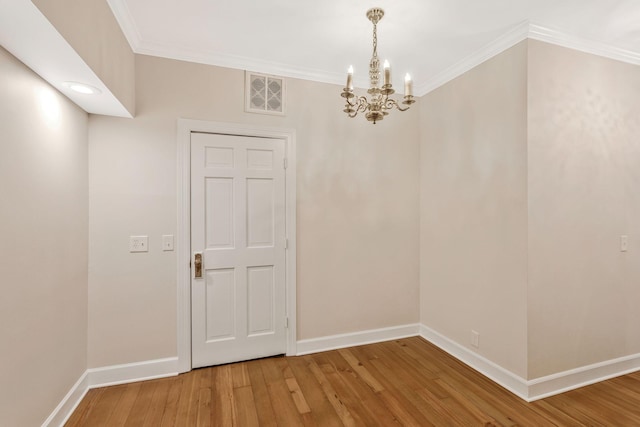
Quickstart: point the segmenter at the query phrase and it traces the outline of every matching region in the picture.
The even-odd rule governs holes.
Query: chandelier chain
[[[379,60],[377,54],[377,21],[373,18],[373,50],[372,57],[370,61],[370,66],[369,70],[370,82],[372,87],[377,87],[379,82],[380,74],[380,69]]]
[[[375,22],[373,25],[373,56],[376,57],[377,57],[377,25]]]

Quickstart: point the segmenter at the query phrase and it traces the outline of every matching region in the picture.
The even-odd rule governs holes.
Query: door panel
[[[216,340],[234,338],[235,334],[235,294],[236,282],[234,269],[218,269],[207,271],[205,294],[206,302],[206,339],[210,342]]]
[[[285,209],[284,144],[283,140],[228,135],[191,133],[191,146],[192,252],[202,252],[203,266],[203,278],[192,278],[192,367],[198,367],[281,354],[286,351],[285,262]]]
[[[206,249],[224,248],[233,248],[234,243],[233,234],[234,229],[233,178],[205,178],[205,211],[206,209],[205,217]]]
[[[274,201],[273,180],[265,179],[247,179],[247,246],[252,248],[259,247],[273,247],[274,243],[275,222],[274,221]]]
[[[273,306],[274,292],[274,271],[273,266],[265,266],[261,267],[252,267],[248,269],[248,298],[249,312],[248,333],[250,336],[254,335],[272,333],[274,332]]]

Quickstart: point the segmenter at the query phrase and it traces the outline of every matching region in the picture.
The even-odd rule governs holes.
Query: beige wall
[[[421,320],[426,326],[515,373],[525,377],[527,365],[527,288],[526,284],[527,246],[527,82],[527,44],[526,40],[423,97],[420,101],[421,150],[421,233],[420,284]],[[480,333],[480,346],[477,350],[470,346],[472,329]]]
[[[134,55],[106,0],[32,0],[36,6],[56,28],[58,32],[62,35],[113,94],[131,114],[135,115],[135,84]]]
[[[88,176],[87,167],[87,115],[7,52],[0,47],[0,202],[0,281],[3,287],[0,302],[0,342],[2,346],[0,369],[0,424],[8,426],[33,426],[42,424],[86,369],[87,317]]]
[[[533,378],[623,356],[640,353],[640,309],[640,166],[640,98],[640,67],[531,40],[529,54],[529,306],[529,377]],[[619,239],[622,234],[629,235],[629,252],[619,252]]]
[[[339,86],[287,79],[287,115],[283,117],[244,113],[244,75],[242,71],[136,55],[136,92],[137,114],[134,120],[92,116],[90,120],[90,185],[89,366],[94,367],[176,355],[176,291],[175,252],[161,252],[160,235],[176,233],[176,125],[178,117],[216,121],[289,127],[297,130],[297,254],[298,340],[329,335],[418,322],[418,284],[419,220],[418,216],[419,156],[417,107],[405,113],[396,113],[374,126],[363,118],[349,119],[344,116]],[[150,253],[128,254],[128,235],[149,234]]]
[[[479,354],[524,378],[531,379],[639,353],[640,295],[640,206],[640,171],[637,166],[640,153],[636,140],[640,130],[640,78],[639,67],[536,41],[523,42],[424,97],[421,101],[421,319],[425,325],[470,349],[470,330],[480,332]],[[620,235],[629,235],[629,252],[620,252]]]

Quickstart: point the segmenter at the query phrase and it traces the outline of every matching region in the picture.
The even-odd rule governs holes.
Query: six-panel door
[[[285,191],[284,140],[276,139],[201,133],[191,133],[191,207],[192,253],[201,252],[203,261],[202,278],[192,278],[192,367],[207,366],[286,353],[285,262]]]

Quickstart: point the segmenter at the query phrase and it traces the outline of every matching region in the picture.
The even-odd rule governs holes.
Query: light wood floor
[[[68,422],[66,426],[277,426],[352,426],[555,426],[640,426],[640,373],[628,375],[528,404],[419,337],[405,339],[298,357],[278,357],[196,370],[176,377],[90,390]]]

